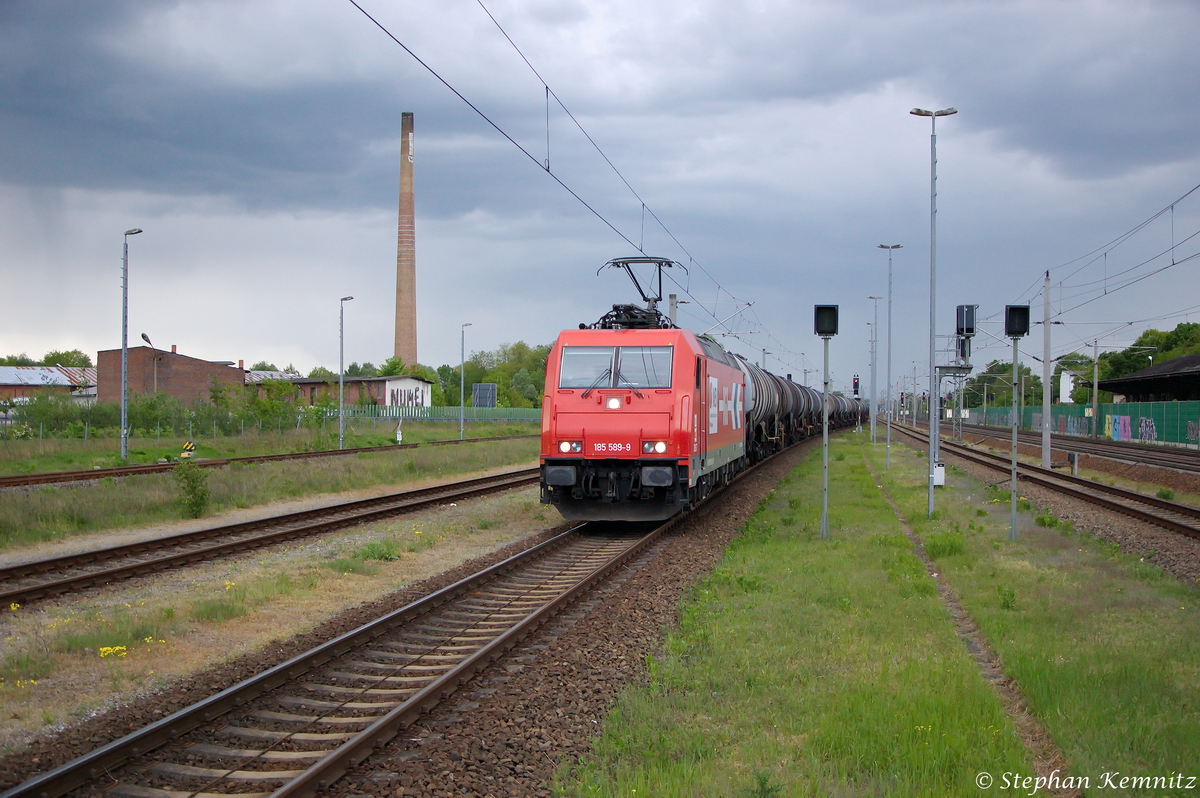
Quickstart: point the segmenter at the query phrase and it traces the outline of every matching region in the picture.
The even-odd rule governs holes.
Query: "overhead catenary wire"
[[[535,163],[575,199],[631,247],[644,254],[644,222],[641,242],[636,243],[553,171],[550,166],[549,98],[553,98],[566,114],[643,207],[643,214],[648,214],[663,230],[688,258],[689,265],[697,268],[717,287],[716,304],[720,303],[721,293],[727,294],[734,302],[748,306],[752,304],[739,299],[723,287],[694,257],[642,198],[599,145],[557,95],[483,3],[478,1],[480,6],[529,68],[542,84],[547,98],[546,123],[546,158],[543,162],[518,142],[497,123],[406,45],[355,0],[348,0],[352,5],[436,79],[528,158]],[[690,279],[686,287],[671,279],[683,293],[715,320],[719,320],[715,310],[710,310],[690,292]]]

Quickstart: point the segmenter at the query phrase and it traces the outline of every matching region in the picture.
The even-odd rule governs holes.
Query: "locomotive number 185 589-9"
[[[593,452],[628,452],[632,451],[632,444],[628,443],[593,443]]]

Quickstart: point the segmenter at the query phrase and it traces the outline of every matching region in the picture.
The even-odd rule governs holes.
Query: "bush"
[[[198,464],[191,460],[184,460],[177,464],[173,470],[173,475],[181,493],[179,499],[184,518],[200,518],[207,512],[210,499],[210,492],[207,486],[208,475]]]
[[[1175,496],[1174,492],[1169,488],[1162,488],[1157,491],[1156,496],[1158,498],[1166,500],[1174,500]]]

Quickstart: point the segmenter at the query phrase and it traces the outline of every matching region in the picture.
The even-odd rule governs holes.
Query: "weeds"
[[[783,790],[783,785],[771,785],[772,780],[769,773],[761,772],[756,772],[754,776],[756,782],[752,787],[744,788],[741,793],[749,798],[771,798]]]
[[[1014,588],[1002,585],[997,585],[997,592],[1001,608],[1005,610],[1012,611],[1016,610],[1016,594]]]
[[[944,557],[963,554],[965,550],[965,537],[960,531],[936,533],[926,535],[924,544],[926,552],[931,559],[936,560]]]
[[[1172,501],[1175,499],[1175,495],[1172,489],[1164,487],[1158,490],[1155,494],[1157,498]]]
[[[192,460],[185,460],[178,463],[173,470],[173,476],[180,493],[178,501],[185,518],[199,518],[206,514],[209,506],[211,494],[207,486],[208,478],[207,470],[202,468]]]

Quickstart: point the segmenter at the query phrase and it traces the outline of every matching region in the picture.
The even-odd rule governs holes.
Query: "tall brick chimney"
[[[394,355],[400,358],[407,364],[416,364],[417,358],[415,234],[413,112],[403,112],[402,117],[402,129],[396,274],[396,294]]]

